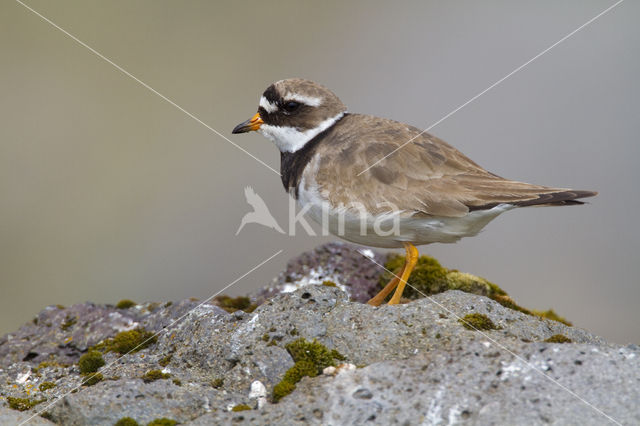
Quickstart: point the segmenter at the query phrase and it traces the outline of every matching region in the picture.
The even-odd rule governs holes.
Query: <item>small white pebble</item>
[[[323,369],[323,374],[326,375],[335,375],[336,373],[336,367],[332,366],[330,366]]]
[[[250,391],[249,396],[250,399],[257,399],[258,405],[258,409],[261,409],[267,402],[267,393],[265,385],[261,381],[257,381],[252,382]]]
[[[27,381],[31,374],[31,371],[27,371],[26,373],[20,374],[17,376],[16,383],[20,384],[24,384]]]
[[[338,368],[338,374],[342,373],[343,372],[354,371],[356,370],[356,366],[354,364],[350,363],[345,363],[338,365],[337,370]]]
[[[251,385],[251,389],[249,394],[249,398],[254,398],[265,397],[266,395],[266,388],[262,382],[257,380],[253,381]]]
[[[336,367],[332,366],[327,367],[323,370],[323,374],[325,375],[329,375],[334,376],[341,373],[356,370],[356,366],[354,364],[348,363],[342,363],[344,364],[340,364]]]
[[[160,371],[164,374],[168,374],[171,373],[171,370],[168,368],[164,368]]]
[[[491,344],[489,341],[485,341],[481,343],[487,348],[488,348],[492,345]]]

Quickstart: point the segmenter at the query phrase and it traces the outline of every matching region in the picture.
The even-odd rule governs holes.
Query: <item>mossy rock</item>
[[[305,376],[314,377],[320,374],[324,368],[331,366],[335,366],[337,361],[346,359],[346,358],[335,349],[331,350],[317,341],[309,342],[302,338],[289,343],[285,346],[295,363],[290,369],[286,371],[281,381],[273,387],[272,400],[276,402],[296,389],[296,384]]]
[[[178,424],[178,422],[174,420],[167,418],[162,417],[164,418],[161,418],[155,419],[148,423],[147,426],[174,426]]]
[[[245,404],[237,404],[239,405],[235,405],[231,410],[232,412],[236,412],[250,410],[252,409],[249,405]]]
[[[47,390],[55,388],[57,386],[55,383],[47,381],[45,381],[40,384],[38,388],[41,392],[43,392]]]
[[[128,309],[132,307],[136,306],[136,302],[133,301],[128,299],[123,299],[116,304],[116,308],[119,309]]]
[[[26,411],[32,408],[36,405],[41,403],[45,401],[45,399],[39,400],[32,400],[27,398],[7,397],[7,402],[10,408],[20,411]]]
[[[252,304],[249,298],[245,296],[241,296],[233,298],[227,295],[219,295],[214,298],[214,302],[220,307],[226,311],[232,313],[239,310],[249,313],[257,308],[257,304]]]
[[[104,380],[103,374],[99,373],[90,373],[84,381],[83,380],[83,385],[89,386],[93,386],[98,383]]]
[[[471,313],[473,314],[468,314],[463,317],[459,321],[466,329],[476,331],[496,330],[498,328],[489,317],[483,314],[477,313]]]
[[[544,342],[551,343],[570,343],[574,342],[571,339],[564,335],[560,334],[556,334],[544,340]]]
[[[550,309],[546,311],[532,311],[533,314],[539,316],[543,318],[560,322],[568,326],[574,325],[563,317],[559,316],[556,312],[551,309]]]
[[[77,318],[68,315],[65,317],[65,321],[61,324],[60,328],[62,331],[66,331],[77,323]]]
[[[116,426],[140,426],[138,422],[134,419],[130,417],[124,417],[120,419],[113,425]]]
[[[159,360],[159,362],[158,362],[160,366],[165,367],[170,363],[173,356],[174,355],[170,354],[166,356]]]
[[[424,255],[419,257],[417,263],[408,280],[408,284],[404,290],[403,297],[413,300],[450,290],[456,290],[488,297],[505,307],[530,315],[534,315],[557,321],[569,326],[573,325],[552,310],[544,311],[532,311],[519,305],[503,290],[497,285],[481,277],[471,274],[445,268],[433,257]],[[384,287],[393,277],[401,274],[405,261],[405,256],[391,255],[384,267],[393,273],[385,272],[380,277],[380,286]]]
[[[137,329],[121,332],[89,349],[104,352],[116,352],[120,354],[126,354],[132,352],[137,352],[148,347],[156,342],[157,338],[154,333],[147,331],[143,328],[137,328]]]
[[[92,350],[80,357],[78,363],[79,369],[81,374],[86,374],[90,373],[97,372],[99,368],[105,365],[105,362],[100,351]]]
[[[144,382],[147,383],[162,379],[166,379],[170,378],[170,374],[166,373],[164,373],[160,370],[155,369],[157,370],[152,370],[148,371],[142,376],[141,377]]]

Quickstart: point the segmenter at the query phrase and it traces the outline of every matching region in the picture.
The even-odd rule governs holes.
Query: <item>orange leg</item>
[[[403,292],[408,279],[416,264],[418,259],[419,253],[416,247],[410,243],[404,243],[406,251],[406,261],[395,292],[388,304],[398,304]]]
[[[392,291],[398,287],[395,294],[389,302],[389,304],[397,304],[401,297],[405,286],[411,272],[415,266],[418,256],[418,251],[416,247],[409,243],[404,243],[405,248],[407,253],[405,263],[402,270],[399,275],[395,275],[383,289],[375,296],[366,303],[375,306],[379,306]]]
[[[377,295],[370,299],[367,303],[374,306],[379,306],[385,299],[397,286],[400,280],[399,276],[394,275],[392,279],[389,282]],[[403,267],[403,271],[406,265],[406,261]],[[400,274],[402,275],[402,271]]]

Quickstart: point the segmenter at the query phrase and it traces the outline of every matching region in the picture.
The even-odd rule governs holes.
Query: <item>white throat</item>
[[[300,131],[293,127],[262,124],[259,129],[258,132],[275,143],[275,144],[281,152],[295,152],[302,148],[304,145],[320,133],[330,127],[340,119],[344,115],[344,111],[323,121],[315,128],[304,131]]]

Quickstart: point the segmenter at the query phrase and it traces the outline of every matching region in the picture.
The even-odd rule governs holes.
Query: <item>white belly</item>
[[[477,235],[488,223],[502,213],[516,207],[509,204],[501,204],[490,209],[471,212],[462,217],[416,217],[413,212],[402,211],[392,212],[384,216],[375,217],[364,211],[359,212],[353,208],[348,209],[342,206],[330,206],[328,202],[318,191],[315,185],[305,185],[304,178],[298,189],[298,201],[301,207],[306,211],[306,215],[321,225],[323,234],[330,233],[351,242],[364,245],[385,248],[391,248],[402,247],[402,242],[410,242],[415,245],[420,245],[438,242],[443,243],[453,243],[464,237]]]

